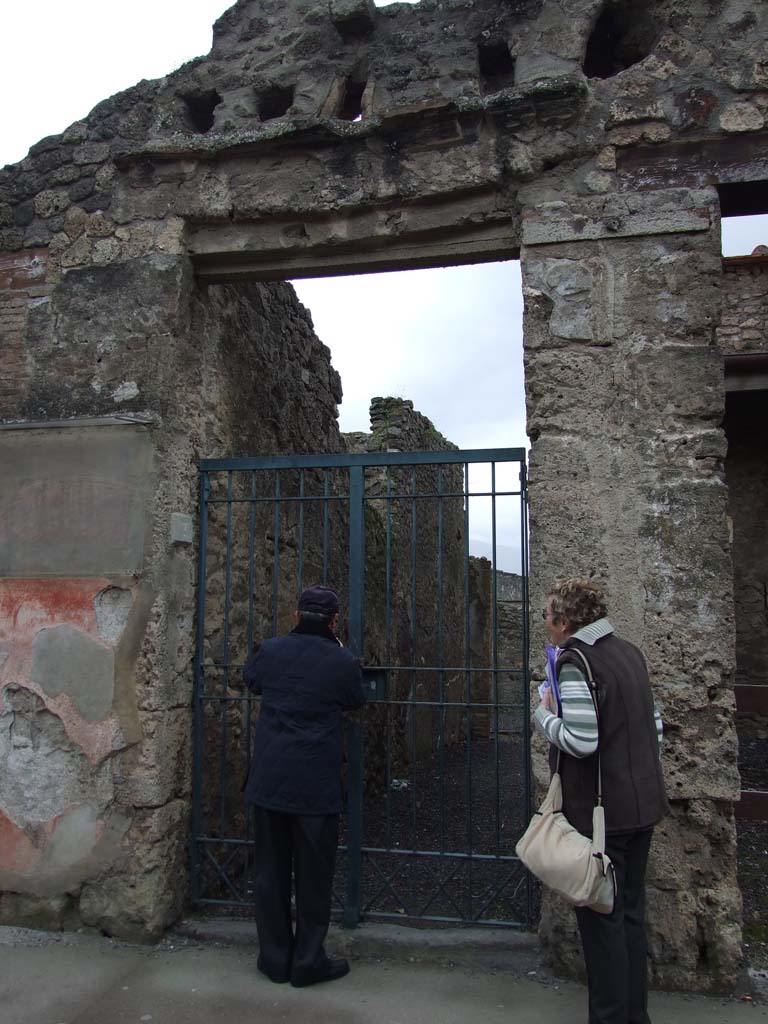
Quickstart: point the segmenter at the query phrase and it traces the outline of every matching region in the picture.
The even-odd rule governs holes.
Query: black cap
[[[335,591],[325,586],[315,585],[303,591],[298,602],[298,610],[317,613],[331,617],[339,612],[339,600]]]

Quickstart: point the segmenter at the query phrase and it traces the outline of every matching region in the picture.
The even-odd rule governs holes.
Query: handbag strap
[[[587,682],[595,713],[598,729],[597,762],[597,797],[596,802],[598,806],[602,805],[602,782],[600,752],[600,719],[596,697],[596,687],[591,667],[588,660],[581,650],[576,647],[567,647],[565,651],[578,655],[586,670]],[[558,753],[556,770],[559,774],[560,766],[560,760],[562,752],[558,747]]]

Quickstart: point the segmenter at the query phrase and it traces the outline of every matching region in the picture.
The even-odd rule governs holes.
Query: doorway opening
[[[764,944],[768,922],[768,890],[765,879],[765,851],[768,846],[768,602],[768,534],[765,529],[765,510],[768,499],[768,232],[768,216],[746,215],[723,219],[723,278],[724,304],[717,337],[724,357],[726,397],[724,427],[728,444],[725,466],[733,534],[733,556],[736,658],[736,723],[739,740],[739,767],[742,783],[741,799],[736,809],[740,885],[744,904],[744,945]],[[733,191],[725,206],[731,210],[742,193]]]
[[[239,672],[248,653],[262,638],[286,631],[301,587],[324,581],[338,588],[348,615],[343,641],[360,652],[367,667],[371,698],[357,733],[349,735],[347,775],[348,811],[343,823],[336,891],[338,913],[350,924],[362,916],[530,926],[537,911],[537,891],[514,854],[514,844],[527,823],[530,798],[527,655],[527,518],[522,398],[521,289],[514,287],[517,265],[506,264],[297,282],[301,304],[292,304],[287,283],[207,285],[206,302],[215,307],[220,331],[277,330],[278,346],[261,365],[264,428],[273,435],[253,456],[203,462],[201,502],[203,508],[196,686],[195,812],[193,874],[195,900],[248,908],[251,902],[251,825],[239,791],[259,704],[243,690]],[[353,400],[342,407],[342,433],[328,420],[328,396],[342,398],[333,374],[339,369]],[[240,291],[236,313],[220,315],[234,300],[230,290]],[[518,301],[494,303],[495,287]],[[254,320],[247,319],[243,291],[247,291]],[[404,286],[393,296],[391,278]]]

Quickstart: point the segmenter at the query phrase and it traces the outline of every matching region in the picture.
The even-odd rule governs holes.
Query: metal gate
[[[240,669],[256,643],[290,629],[299,592],[315,582],[335,587],[341,597],[344,643],[362,656],[369,701],[364,711],[346,722],[345,805],[334,891],[337,912],[348,926],[365,917],[528,926],[534,919],[535,888],[513,851],[530,814],[528,635],[528,550],[525,452],[521,448],[488,450],[265,457],[201,462],[199,573],[195,682],[192,894],[195,902],[243,907],[252,903],[252,819],[241,795],[259,704],[243,687]]]

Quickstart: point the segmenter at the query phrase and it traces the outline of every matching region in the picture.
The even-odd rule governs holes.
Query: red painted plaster
[[[9,655],[0,667],[0,710],[4,708],[3,689],[10,684],[19,685],[37,694],[50,712],[60,718],[69,738],[83,750],[91,763],[97,764],[119,745],[120,733],[118,722],[112,713],[99,723],[83,719],[67,694],[48,695],[31,679],[32,647],[35,637],[40,630],[65,624],[77,629],[103,645],[104,640],[99,636],[93,601],[99,592],[111,584],[107,579],[56,579],[0,579],[0,647]]]
[[[5,870],[17,873],[29,873],[36,867],[41,857],[41,851],[33,844],[24,831],[15,824],[0,810],[0,865]]]
[[[39,285],[45,282],[48,262],[48,251],[44,248],[39,248],[10,253],[0,253],[0,290],[25,290],[32,286]]]

